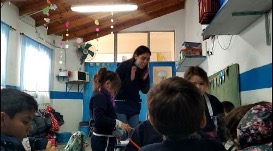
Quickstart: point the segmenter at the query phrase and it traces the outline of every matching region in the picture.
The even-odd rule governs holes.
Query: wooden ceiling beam
[[[183,3],[179,3],[182,5],[172,5],[157,11],[155,12],[147,14],[149,15],[144,15],[127,22],[120,23],[118,26],[113,29],[113,32],[116,33],[127,28],[138,24],[143,23],[152,19],[154,19],[158,17],[160,17],[167,14],[171,13],[184,8]],[[99,33],[98,37],[95,32],[90,33],[86,36],[83,37],[84,42],[85,42],[101,37],[106,35],[111,34],[112,29],[106,29]]]
[[[170,1],[165,1],[161,3],[157,3],[156,5],[153,5],[146,8],[145,13],[140,12],[142,11],[137,11],[129,15],[125,15],[117,18],[116,20],[115,18],[114,26],[116,26],[116,22],[122,22],[126,21],[131,18],[135,18],[141,16],[146,13],[151,13],[160,10],[165,7],[167,7],[171,5],[178,5],[178,4],[182,5],[183,4],[178,0],[168,0]],[[81,36],[89,33],[95,31],[95,27],[96,29],[97,27],[98,26],[94,25],[87,28],[73,32],[70,32],[68,37],[64,37],[64,40],[71,39],[77,37],[81,37]],[[109,27],[113,24],[109,21],[108,22],[100,23],[102,24],[99,27],[101,32],[104,29],[111,28]],[[182,7],[184,6],[180,6]]]

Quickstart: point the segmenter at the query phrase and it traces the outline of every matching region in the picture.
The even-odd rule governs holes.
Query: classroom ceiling
[[[153,19],[176,11],[184,8],[186,0],[10,0],[10,4],[11,3],[18,7],[20,16],[31,16],[35,21],[36,27],[43,26],[47,27],[47,34],[50,35],[54,34],[58,35],[63,36],[63,41],[73,39],[77,37],[81,37],[85,41],[92,40],[109,34],[113,31],[115,33],[125,29],[142,23]],[[133,3],[138,5],[138,9],[136,11],[128,12],[120,12],[86,13],[81,13],[71,11],[71,6],[76,5],[91,4],[89,5],[100,4],[118,4],[121,3]],[[44,9],[48,6],[53,6],[56,5],[57,7],[55,10],[51,8],[48,12],[49,16],[45,14]],[[95,20],[99,20],[99,25],[95,25]],[[112,30],[110,27],[112,25],[115,27]],[[1,0],[1,3],[5,2],[7,0]],[[46,19],[50,19],[50,21],[46,23]],[[114,21],[112,24],[111,20],[112,18]],[[96,31],[96,28],[99,28],[99,31]],[[66,36],[67,32],[70,35]]]

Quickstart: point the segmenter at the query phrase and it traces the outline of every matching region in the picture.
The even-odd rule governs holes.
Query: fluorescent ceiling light
[[[125,11],[132,11],[137,9],[138,7],[137,5],[131,4],[115,4],[111,5],[88,5],[76,6],[72,6],[71,9],[72,11],[81,12],[108,12]]]

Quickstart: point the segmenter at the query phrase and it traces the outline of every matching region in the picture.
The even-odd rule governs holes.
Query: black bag
[[[31,151],[41,150],[46,149],[46,144],[47,146],[48,140],[45,138],[33,137],[29,137],[29,141],[31,146]]]
[[[57,113],[54,109],[52,112],[57,121],[59,126],[60,126],[64,124],[63,115],[61,115],[58,111]]]
[[[46,115],[46,116],[45,116],[38,115],[34,116],[32,123],[32,127],[33,127],[31,131],[29,132],[30,136],[32,136],[39,135],[48,131],[51,127],[51,121],[50,117]]]

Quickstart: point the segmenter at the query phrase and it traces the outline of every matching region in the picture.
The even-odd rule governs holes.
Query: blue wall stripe
[[[256,68],[250,70],[240,74],[239,76],[240,86],[240,91],[246,91],[259,89],[268,88],[272,88],[272,63]]]
[[[83,93],[77,92],[64,92],[54,91],[50,91],[50,99],[83,99]]]

